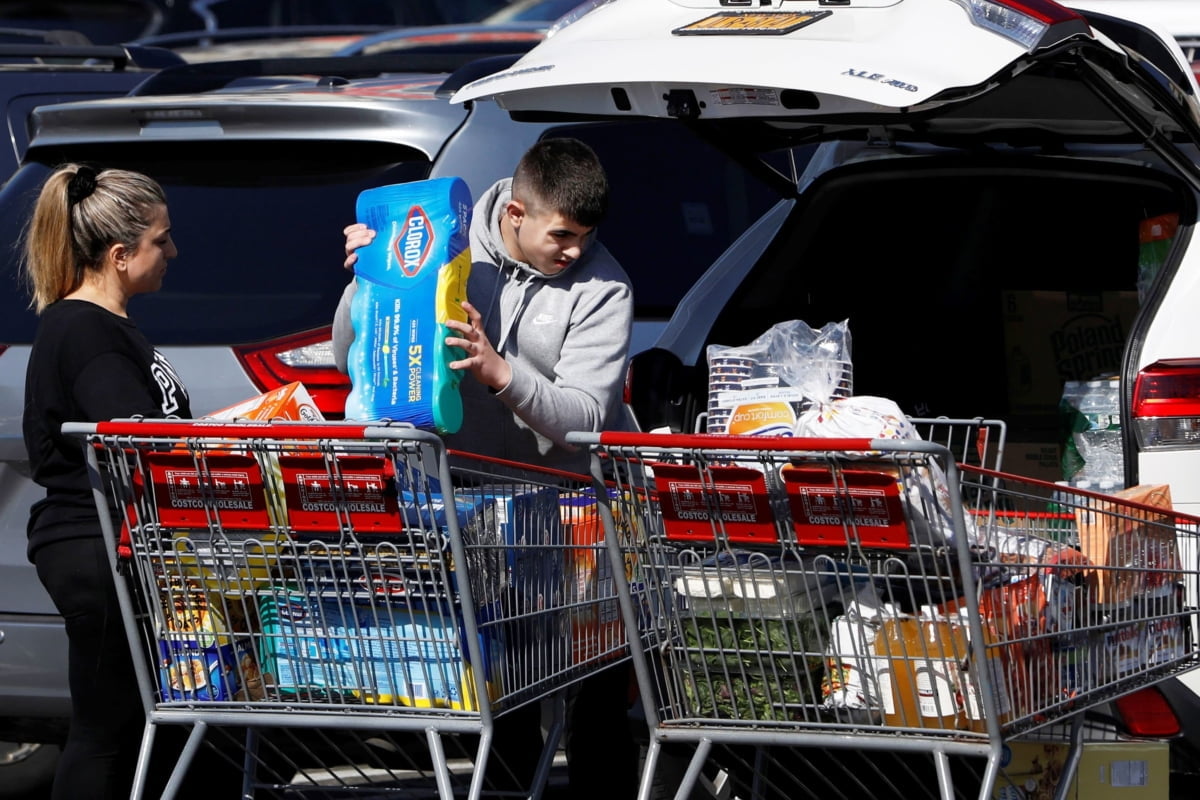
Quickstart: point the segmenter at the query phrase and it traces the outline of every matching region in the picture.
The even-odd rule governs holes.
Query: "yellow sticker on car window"
[[[697,21],[673,30],[674,35],[739,35],[756,34],[779,35],[789,33],[830,15],[832,11],[822,10],[810,12],[752,12],[730,11],[716,13]]]

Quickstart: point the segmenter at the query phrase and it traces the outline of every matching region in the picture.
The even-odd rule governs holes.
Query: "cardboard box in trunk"
[[[1125,341],[1138,307],[1137,292],[1095,292],[1019,291],[1009,290],[1002,293],[1005,357],[1008,373],[1008,398],[1011,412],[1043,412],[1055,409],[1061,397],[1064,382],[1068,380],[1086,380],[1103,374],[1119,372]]]

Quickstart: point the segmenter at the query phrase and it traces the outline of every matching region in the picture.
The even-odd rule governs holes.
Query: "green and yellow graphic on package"
[[[445,346],[445,338],[455,333],[445,325],[449,319],[467,320],[461,304],[465,299],[471,261],[469,239],[472,202],[468,188],[461,179],[450,177],[379,187],[361,192],[356,203],[357,220],[377,232],[373,243],[359,250],[355,270],[357,287],[350,311],[355,338],[349,350],[348,364],[352,387],[344,411],[348,419],[401,421],[441,433],[454,433],[460,428],[463,414],[459,387],[461,375],[447,364],[465,356],[461,349]]]

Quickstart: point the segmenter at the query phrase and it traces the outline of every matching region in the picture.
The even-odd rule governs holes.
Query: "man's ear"
[[[505,211],[508,216],[510,221],[514,226],[518,226],[521,222],[526,214],[526,210],[524,205],[521,201],[514,199],[510,199],[507,204]]]

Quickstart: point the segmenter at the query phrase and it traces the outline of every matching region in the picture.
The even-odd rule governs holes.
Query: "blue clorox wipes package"
[[[361,192],[356,203],[357,220],[377,232],[372,244],[359,249],[355,269],[357,288],[349,311],[355,336],[347,358],[352,387],[345,406],[346,419],[399,421],[443,434],[456,432],[462,424],[462,405],[459,390],[460,374],[447,366],[465,355],[461,349],[445,346],[445,338],[455,333],[445,325],[449,319],[467,320],[463,307],[471,262],[469,241],[472,201],[468,187],[460,178],[448,177],[379,187]]]

